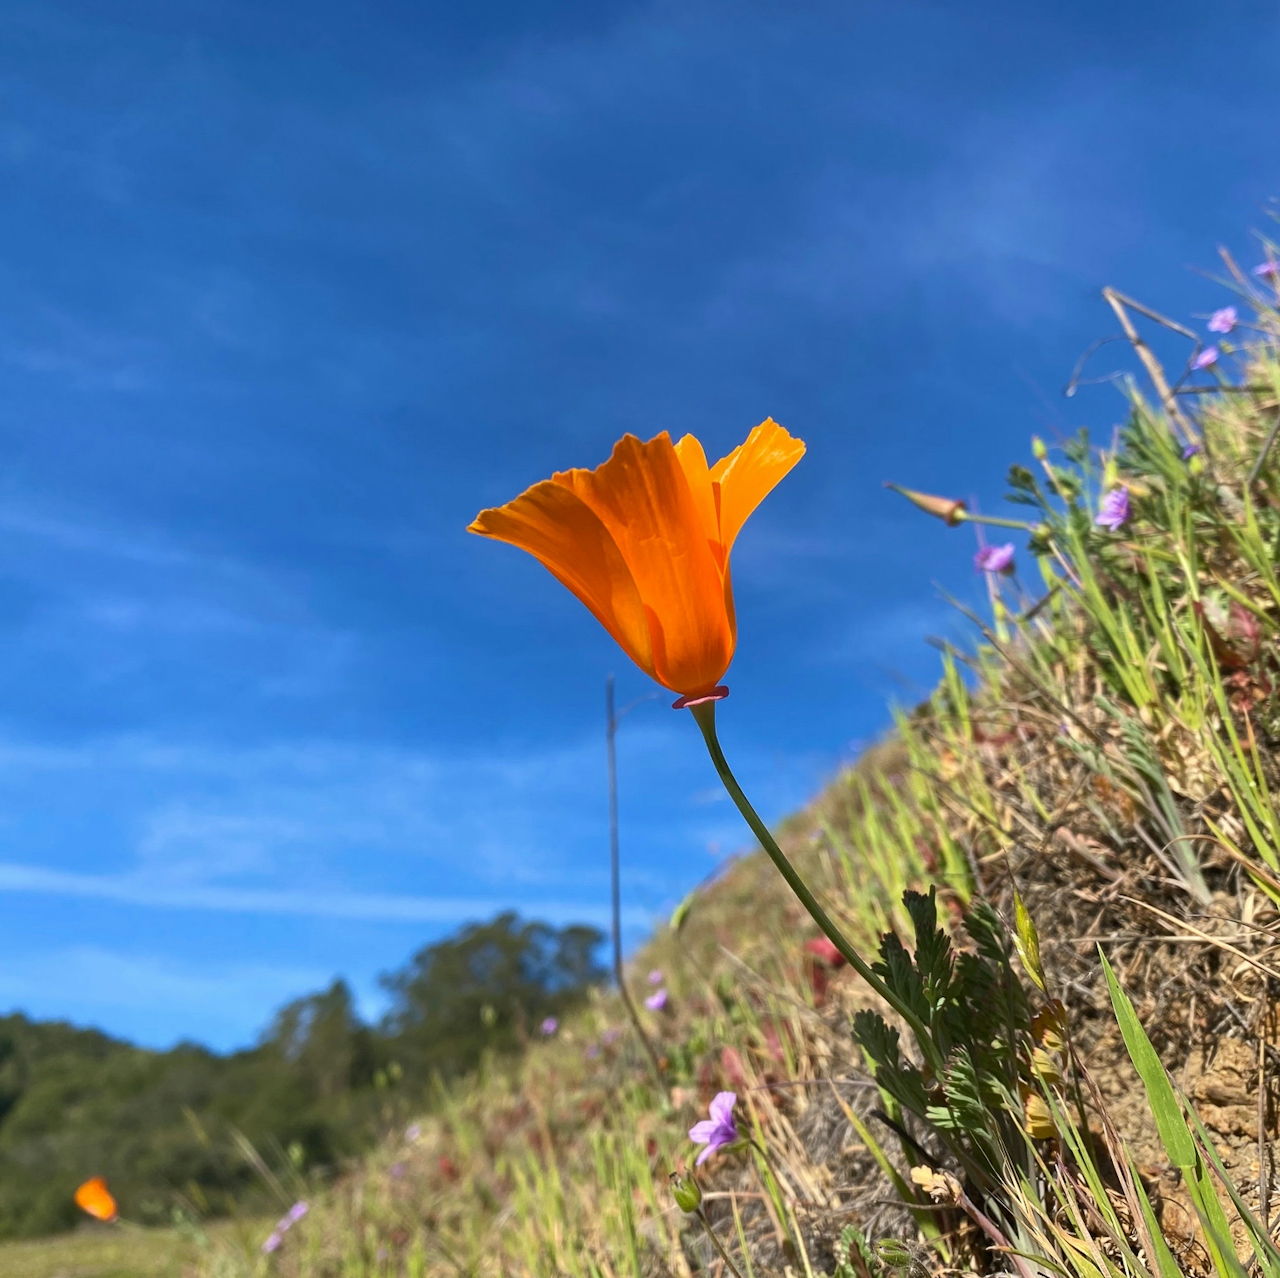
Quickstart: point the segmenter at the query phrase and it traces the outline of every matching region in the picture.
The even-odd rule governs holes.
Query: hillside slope
[[[813,889],[864,955],[882,954],[881,978],[904,1012],[894,1013],[838,961],[761,855],[734,864],[632,963],[635,999],[659,970],[668,1004],[645,1014],[664,1066],[657,1080],[615,997],[602,995],[521,1058],[440,1092],[429,1114],[327,1190],[270,1255],[211,1245],[203,1275],[524,1274],[834,1274],[841,1278],[951,1270],[1092,1278],[1280,1274],[1280,1253],[1270,1241],[1276,903],[1280,900],[1280,817],[1270,796],[1277,790],[1280,459],[1270,447],[1280,411],[1280,332],[1272,264],[1258,275],[1233,270],[1232,285],[1256,314],[1246,348],[1229,331],[1210,360],[1171,383],[1134,326],[1146,314],[1109,295],[1151,385],[1150,399],[1129,385],[1117,443],[1099,449],[1084,435],[1051,449],[1035,441],[1037,470],[1011,470],[1011,498],[1029,514],[1018,577],[989,572],[992,608],[970,653],[947,652],[937,693],[782,833]],[[738,1135],[697,1171],[701,1216],[677,1208],[668,1177],[689,1172],[697,1149],[686,1133],[720,1090],[734,1091]],[[919,503],[952,523],[964,517],[954,502]],[[1117,977],[1109,988],[1099,946]]]

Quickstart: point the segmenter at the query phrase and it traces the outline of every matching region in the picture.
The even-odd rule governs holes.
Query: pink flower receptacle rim
[[[694,696],[682,696],[672,703],[672,708],[678,710],[692,707],[724,699],[729,695],[729,688],[724,685],[718,685],[711,692]]]

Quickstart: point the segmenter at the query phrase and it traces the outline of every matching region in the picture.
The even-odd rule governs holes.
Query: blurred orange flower
[[[803,455],[806,447],[770,418],[754,428],[741,446],[709,468],[701,442],[689,434],[674,445],[665,431],[646,443],[629,434],[617,443],[609,460],[593,471],[578,469],[555,473],[502,507],[481,511],[468,530],[529,551],[588,607],[636,665],[661,684],[689,699],[712,694],[735,654],[736,628],[729,564],[734,539],[751,513]]]
[[[89,1215],[101,1221],[113,1221],[118,1214],[116,1202],[107,1187],[105,1179],[99,1175],[83,1183],[76,1191],[74,1197],[76,1204]]]

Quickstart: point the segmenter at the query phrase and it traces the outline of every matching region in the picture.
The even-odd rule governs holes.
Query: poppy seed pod
[[[941,519],[950,526],[956,526],[965,519],[966,504],[963,500],[941,497],[907,489],[887,481],[884,486],[902,495],[920,509]]]
[[[692,1214],[699,1209],[702,1199],[702,1194],[696,1179],[691,1175],[684,1177],[672,1172],[671,1178],[672,1190],[677,1206],[685,1213]]]

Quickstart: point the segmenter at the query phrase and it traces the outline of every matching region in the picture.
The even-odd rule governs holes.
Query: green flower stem
[[[928,1055],[935,1070],[941,1070],[943,1063],[937,1053],[927,1028],[916,1013],[904,1003],[862,957],[823,909],[748,800],[730,769],[718,740],[715,722],[715,701],[706,701],[689,707],[702,733],[712,761],[726,790],[755,836],[787,883],[816,923],[850,965],[910,1026],[922,1050]]]
[[[742,1278],[742,1276],[719,1239],[707,1216],[703,1207],[699,1205],[695,1212],[721,1258],[735,1278]]]
[[[1013,529],[1028,532],[1036,532],[1038,525],[1023,521],[968,512],[965,508],[959,508],[954,515],[957,523],[966,522]]]

